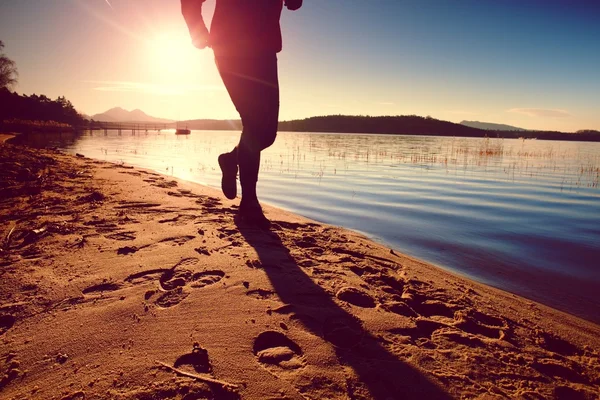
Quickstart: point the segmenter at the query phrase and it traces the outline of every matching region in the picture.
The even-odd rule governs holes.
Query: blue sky
[[[330,114],[394,115],[399,114],[427,115],[456,122],[464,119],[506,123],[527,128],[572,131],[587,128],[600,130],[600,1],[481,1],[323,0],[305,0],[303,8],[296,12],[283,11],[284,50],[279,57],[282,98],[281,118],[287,119]],[[201,52],[191,48],[177,0],[20,0],[0,3],[0,39],[6,43],[5,52],[17,62],[20,74],[19,92],[67,96],[81,112],[93,114],[118,105],[128,109],[139,108],[153,115],[177,119],[236,117],[235,111],[222,87],[209,50]],[[206,20],[210,19],[215,0],[206,0]]]

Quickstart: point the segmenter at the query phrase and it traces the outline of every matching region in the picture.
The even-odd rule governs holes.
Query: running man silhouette
[[[236,179],[239,167],[242,196],[238,212],[238,221],[263,228],[268,228],[270,223],[263,213],[256,192],[260,162],[260,152],[274,143],[277,133],[279,110],[279,90],[277,60],[277,54],[282,50],[282,39],[280,25],[280,18],[284,3],[289,10],[298,10],[302,5],[302,0],[217,0],[210,33],[207,29],[202,14],[202,5],[206,0],[181,0],[182,13],[189,29],[194,46],[201,49],[211,46],[214,52],[217,68],[233,103],[240,115],[243,127],[239,142],[231,152],[219,155],[218,161],[222,172],[221,184],[224,195],[230,199],[235,199],[237,192]]]

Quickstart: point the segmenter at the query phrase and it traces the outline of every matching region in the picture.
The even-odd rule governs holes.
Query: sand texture
[[[596,399],[600,390],[600,326],[516,296],[461,278],[372,242],[356,233],[310,221],[279,209],[264,208],[274,225],[270,233],[234,224],[237,202],[225,200],[220,192],[139,169],[66,155],[56,151],[32,149],[0,144],[0,399],[183,399],[443,399],[447,398]]]

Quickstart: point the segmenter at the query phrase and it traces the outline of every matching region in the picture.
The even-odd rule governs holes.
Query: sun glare
[[[148,49],[149,61],[154,70],[158,75],[162,75],[167,79],[175,79],[182,78],[190,72],[197,71],[201,63],[201,55],[199,51],[192,46],[189,37],[183,34],[171,33],[158,33],[148,44]]]

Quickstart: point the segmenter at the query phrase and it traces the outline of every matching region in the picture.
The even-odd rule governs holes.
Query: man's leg
[[[246,214],[250,219],[254,217],[261,220],[265,219],[259,204],[256,192],[256,188],[260,163],[260,152],[271,145],[274,141],[276,136],[279,112],[279,92],[277,68],[277,59],[275,53],[248,58],[218,58],[217,63],[220,73],[237,110],[240,114],[244,128],[237,149],[237,159],[240,171],[240,179],[242,187],[242,201],[240,205],[240,214]],[[231,156],[235,150],[231,153],[225,153]]]
[[[239,73],[236,70],[239,64],[238,60],[233,57],[215,57],[216,66],[233,103],[237,110],[241,114],[240,109],[245,108],[242,102],[244,89],[242,83],[238,77]],[[224,195],[229,199],[235,199],[237,192],[237,184],[236,179],[238,171],[238,146],[236,145],[231,152],[221,154],[218,158],[218,162],[222,173],[221,186]]]
[[[239,142],[237,155],[240,174],[240,181],[242,188],[242,202],[245,204],[258,203],[256,189],[260,164],[260,151],[250,149],[241,141]]]
[[[228,199],[235,199],[237,192],[237,186],[236,179],[238,171],[238,164],[237,145],[231,152],[222,154],[218,158],[219,165],[222,172],[221,187],[224,194]]]

